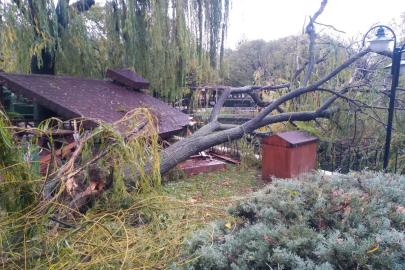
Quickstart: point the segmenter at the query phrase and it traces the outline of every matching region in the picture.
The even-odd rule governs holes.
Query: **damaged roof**
[[[0,72],[0,84],[5,86],[11,90],[30,99],[68,119],[80,117],[99,119],[104,122],[109,123],[113,123],[119,120],[124,116],[126,112],[139,108],[149,108],[158,120],[159,126],[159,136],[164,137],[173,134],[181,130],[188,125],[189,120],[189,116],[179,111],[139,89],[140,88],[148,88],[149,82],[134,72],[129,70],[108,70],[107,75],[116,81],[106,80],[100,80],[63,76],[9,73]],[[88,127],[94,127],[98,126],[97,122],[89,120]]]

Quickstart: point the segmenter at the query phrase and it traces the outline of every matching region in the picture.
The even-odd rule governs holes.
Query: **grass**
[[[175,181],[169,181],[167,180],[163,182],[163,193],[167,195],[183,201],[198,200],[196,201],[215,200],[220,200],[228,197],[237,196],[244,196],[257,190],[266,185],[266,182],[260,179],[260,171],[253,167],[249,168],[245,168],[245,166],[228,164],[228,169],[216,172],[199,174]]]
[[[162,182],[162,195],[187,203],[189,207],[180,209],[173,209],[172,216],[182,216],[183,220],[193,221],[194,225],[187,230],[183,237],[186,238],[193,232],[206,226],[218,220],[227,220],[229,224],[236,224],[242,222],[230,216],[226,213],[226,209],[231,206],[236,206],[237,202],[245,198],[250,197],[250,194],[269,184],[261,179],[261,171],[254,166],[250,167],[243,165],[238,165],[228,164],[227,169],[215,172],[207,173],[203,173],[191,176],[183,176],[176,180],[168,180],[174,176],[164,178]],[[195,259],[194,256],[188,257],[180,252],[172,260],[178,262],[185,262]],[[179,252],[183,248],[183,243],[178,243]]]
[[[211,207],[205,208],[206,216],[211,217],[225,216],[225,209],[235,202],[232,197],[245,197],[263,187],[268,183],[260,179],[261,173],[256,167],[245,168],[247,166],[228,164],[228,169],[209,173],[204,173],[188,177],[175,181],[164,180],[162,186],[163,194],[186,202],[204,203]],[[193,218],[202,218],[197,216]]]

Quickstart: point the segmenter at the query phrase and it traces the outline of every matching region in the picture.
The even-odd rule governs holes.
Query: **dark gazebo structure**
[[[161,138],[167,137],[177,133],[185,128],[189,122],[189,116],[140,90],[149,88],[149,82],[131,70],[114,70],[108,69],[107,76],[112,80],[97,80],[93,79],[62,76],[27,74],[20,74],[0,72],[0,85],[6,87],[15,93],[23,96],[38,104],[35,115],[36,120],[43,120],[52,116],[56,116],[66,119],[71,119],[79,117],[83,117],[91,119],[97,119],[107,123],[113,123],[120,120],[126,113],[137,108],[149,108],[157,120],[159,129],[158,133]],[[98,122],[94,120],[85,121],[85,128],[90,129],[98,126]],[[0,97],[3,99],[2,87],[0,87]]]

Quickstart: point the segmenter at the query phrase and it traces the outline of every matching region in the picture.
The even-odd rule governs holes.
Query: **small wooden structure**
[[[300,131],[292,131],[278,134],[261,139],[262,147],[262,178],[270,181],[272,176],[279,178],[290,178],[297,177],[299,174],[312,171],[316,166],[317,143],[318,138]]]
[[[187,176],[190,176],[195,175],[201,173],[207,173],[222,170],[227,168],[227,164],[224,162],[214,159],[210,158],[202,159],[202,157],[196,156],[197,157],[192,157],[187,160],[184,162],[179,164],[180,167]]]

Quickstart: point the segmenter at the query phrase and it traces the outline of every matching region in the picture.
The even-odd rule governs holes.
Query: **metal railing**
[[[210,152],[211,151],[215,153],[229,155],[232,157],[240,159],[242,155],[247,154],[253,154],[257,158],[261,158],[261,145],[259,140],[251,135],[248,135],[238,140],[231,140],[216,146],[210,148]]]
[[[319,141],[318,144],[317,159],[321,169],[332,172],[347,173],[351,171],[360,171],[366,169],[377,171],[383,171],[383,161],[384,151],[380,149],[349,145],[324,141]],[[403,158],[405,157],[405,153],[392,152],[390,156],[390,160],[387,171],[393,173],[405,173],[404,168],[405,164]]]
[[[261,146],[259,140],[253,136],[249,135],[237,140],[230,140],[221,144],[212,147],[206,150],[208,150],[221,155],[227,155],[232,158],[240,159],[244,151],[252,154],[256,155],[257,158],[261,158]],[[188,136],[186,131],[181,133],[176,135],[175,134],[174,139],[177,140],[183,140]]]

